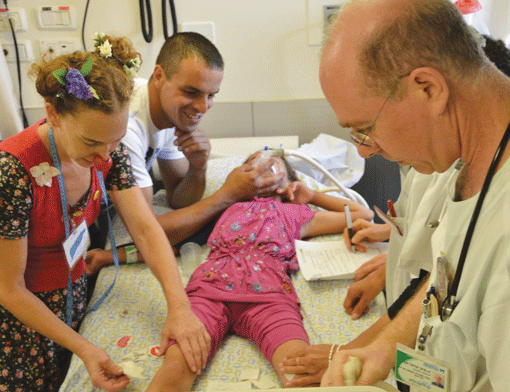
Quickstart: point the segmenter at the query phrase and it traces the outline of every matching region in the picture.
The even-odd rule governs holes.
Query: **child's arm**
[[[290,202],[312,204],[329,211],[320,211],[308,222],[301,227],[301,234],[302,238],[315,236],[323,234],[342,233],[347,224],[343,206],[348,205],[351,213],[352,221],[359,219],[372,220],[374,216],[374,212],[358,203],[346,199],[340,198],[316,191],[310,189],[303,184],[298,182],[293,182],[286,191],[285,195]]]

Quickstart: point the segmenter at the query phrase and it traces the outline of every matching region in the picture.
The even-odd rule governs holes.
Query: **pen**
[[[390,198],[387,202],[388,207],[388,211],[391,217],[396,218],[394,217],[398,217],[397,216],[393,203],[391,199]]]
[[[347,226],[349,238],[351,241],[354,235],[355,234],[353,229],[349,206],[346,204],[344,205],[344,209],[346,216]],[[351,250],[354,251],[355,251],[355,245],[351,243]]]

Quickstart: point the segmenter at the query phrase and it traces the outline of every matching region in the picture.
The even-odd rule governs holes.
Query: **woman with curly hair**
[[[120,141],[126,132],[133,75],[140,65],[140,57],[128,39],[97,35],[93,53],[76,52],[33,66],[37,90],[44,99],[47,116],[21,132],[0,143],[0,318],[0,391],[57,391],[62,378],[64,358],[69,351],[79,356],[84,362],[94,385],[109,391],[122,390],[130,380],[105,352],[79,335],[77,329],[86,309],[86,281],[85,262],[82,256],[87,247],[88,227],[98,216],[106,188],[116,208],[126,224],[151,269],[161,283],[168,305],[168,314],[162,333],[162,347],[171,339],[177,339],[187,354],[192,368],[202,369],[202,352],[208,352],[209,336],[192,312],[181,282],[173,253],[164,233],[154,217],[133,177],[128,155]]]

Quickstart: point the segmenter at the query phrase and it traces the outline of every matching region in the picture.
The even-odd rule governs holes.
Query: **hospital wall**
[[[236,0],[175,0],[179,30],[182,23],[214,25],[215,43],[225,59],[225,72],[221,90],[216,97],[214,106],[204,118],[202,126],[212,137],[241,136],[258,136],[284,134],[299,134],[301,143],[310,142],[320,131],[345,138],[346,134],[339,126],[331,109],[325,100],[319,85],[318,75],[320,48],[317,32],[322,24],[319,14],[324,4],[336,4],[339,0],[260,0],[256,1]],[[84,29],[85,43],[89,51],[93,45],[92,37],[95,31],[128,36],[142,55],[144,61],[139,76],[148,78],[151,74],[157,54],[164,40],[161,6],[161,0],[151,2],[153,17],[153,41],[147,44],[141,30],[139,2],[132,0],[91,0]],[[47,0],[43,2],[30,0],[9,0],[10,8],[23,8],[27,14],[28,30],[17,32],[18,41],[29,41],[36,61],[45,53],[40,50],[40,41],[63,40],[74,41],[77,49],[82,49],[81,38],[86,0]],[[35,5],[43,6],[74,6],[77,14],[77,28],[73,30],[39,30],[36,21]],[[510,30],[510,6],[508,0],[479,0],[484,8],[476,17],[488,26],[494,37],[504,38]],[[44,115],[43,102],[36,92],[33,80],[27,76],[30,63],[21,63],[24,106],[30,123]],[[13,63],[7,63],[17,102],[18,88],[16,68]],[[0,31],[0,40],[4,46],[13,40],[10,32]],[[171,34],[172,26],[170,17],[168,24]]]

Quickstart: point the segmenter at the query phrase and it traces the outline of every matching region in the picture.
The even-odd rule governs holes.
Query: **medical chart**
[[[319,241],[321,242],[295,240],[296,253],[299,265],[303,275],[306,280],[331,279],[352,279],[357,268],[367,261],[378,255],[387,251],[387,243],[363,243],[368,248],[367,252],[353,251],[347,247],[344,239],[332,241]]]

